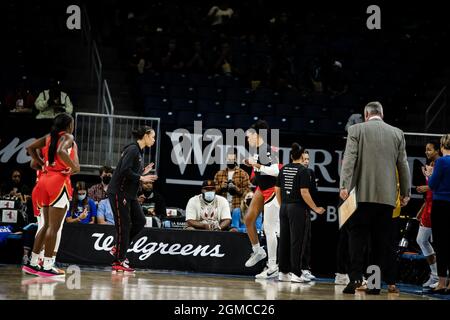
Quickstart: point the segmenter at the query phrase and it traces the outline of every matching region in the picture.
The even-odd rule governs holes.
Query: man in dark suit
[[[355,188],[358,208],[348,221],[350,260],[350,282],[344,290],[344,293],[354,293],[361,282],[364,271],[364,248],[368,243],[374,264],[380,267],[383,280],[387,283],[389,292],[396,292],[393,254],[391,244],[391,236],[392,212],[396,205],[397,190],[397,183],[396,170],[398,170],[400,187],[401,205],[404,206],[408,203],[410,195],[410,173],[405,148],[405,140],[403,132],[399,129],[389,125],[383,121],[383,108],[379,102],[370,102],[364,109],[365,122],[353,125],[349,127],[346,147],[340,177],[340,196],[344,201],[348,196],[351,189]],[[376,294],[381,293],[379,288],[367,289],[367,293]]]

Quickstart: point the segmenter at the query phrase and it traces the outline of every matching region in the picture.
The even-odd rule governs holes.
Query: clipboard
[[[345,201],[340,205],[338,209],[339,229],[340,229],[353,214],[356,210],[357,209],[357,205],[356,192],[354,187],[350,192],[349,195]]]

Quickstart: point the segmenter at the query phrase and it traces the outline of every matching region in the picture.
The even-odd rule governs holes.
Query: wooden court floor
[[[144,270],[139,270],[133,275],[112,274],[109,268],[92,268],[82,267],[79,274],[79,278],[70,277],[76,273],[67,274],[65,279],[58,280],[41,278],[22,274],[20,266],[14,265],[0,265],[0,300],[91,300],[236,300],[298,300],[302,299],[309,300],[428,300],[436,298],[422,295],[418,286],[415,295],[413,290],[406,290],[413,293],[388,294],[385,290],[378,296],[367,295],[363,292],[358,292],[354,295],[347,295],[341,294],[344,286],[331,284],[331,280],[319,280],[309,284],[287,283],[274,280],[256,280],[250,277],[244,277]]]

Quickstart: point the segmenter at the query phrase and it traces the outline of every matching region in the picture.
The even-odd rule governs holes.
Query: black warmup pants
[[[367,255],[368,251],[370,254],[369,262],[380,267],[381,273],[381,279],[388,284],[395,284],[395,265],[396,261],[392,243],[392,216],[394,207],[388,205],[373,203],[358,203],[358,209],[350,218],[347,222],[348,226],[349,236],[350,267],[349,274],[351,281],[361,281],[365,270]]]
[[[124,195],[120,193],[112,195],[109,195],[109,199],[113,213],[116,230],[116,248],[115,261],[124,262],[130,244],[134,239],[142,230],[146,224],[146,220],[142,208],[137,199],[125,199]]]
[[[307,214],[309,214],[305,207],[300,204],[294,203],[282,203],[280,210],[280,228],[279,251],[279,268],[280,272],[285,273],[291,272],[298,276],[301,276],[301,267],[302,257],[304,250],[304,246],[306,242],[306,226]]]
[[[311,230],[312,232],[311,223],[311,215],[309,211],[310,210],[307,210],[305,226],[305,231],[306,235],[305,236],[305,240],[304,251],[302,259],[302,267],[301,265],[302,270],[310,270],[311,268]]]
[[[350,268],[349,266],[350,262],[349,245],[349,234],[348,225],[347,223],[343,225],[339,231],[339,235],[337,247],[337,273],[344,274],[348,274]]]
[[[447,272],[450,272],[450,201],[433,200],[432,206],[431,217],[432,228],[433,246],[435,250],[438,275],[440,277],[447,277]]]

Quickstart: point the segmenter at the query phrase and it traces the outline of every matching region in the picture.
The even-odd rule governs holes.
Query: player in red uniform
[[[273,150],[264,139],[264,133],[268,134],[269,128],[267,122],[263,120],[258,120],[247,132],[247,137],[250,148],[256,149],[252,157],[244,161],[245,165],[253,167],[255,175],[253,183],[258,187],[253,197],[247,214],[245,218],[245,222],[247,229],[247,233],[252,246],[253,251],[250,257],[245,264],[246,267],[251,267],[267,256],[265,250],[260,246],[255,223],[259,214],[263,209],[265,204],[278,199],[268,194],[273,194],[270,189],[274,189],[279,170],[278,162],[276,157],[272,156]],[[264,194],[269,197],[269,199],[265,199]],[[275,265],[271,271],[275,272]]]
[[[41,207],[44,218],[44,225],[37,235],[29,264],[23,266],[23,271],[30,274],[38,275],[44,277],[63,276],[64,272],[55,268],[53,256],[58,231],[69,206],[72,190],[70,179],[70,175],[77,173],[80,170],[76,145],[72,134],[74,129],[74,120],[68,113],[62,113],[55,118],[51,133],[37,140],[26,149],[28,151],[36,165],[43,170],[36,188],[38,204]],[[45,245],[44,263],[41,269],[38,264],[39,253]],[[43,158],[38,154],[38,150],[41,150]]]

